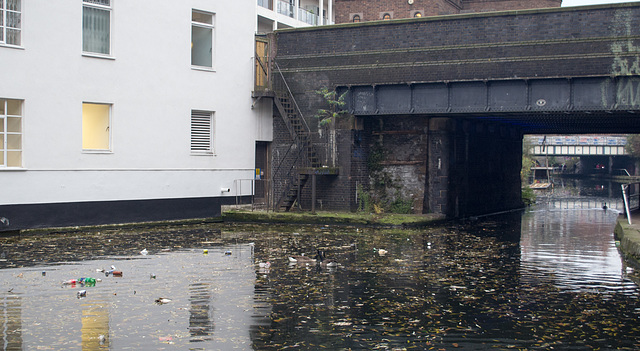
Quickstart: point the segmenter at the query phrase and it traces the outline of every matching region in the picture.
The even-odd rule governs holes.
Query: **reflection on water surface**
[[[0,350],[28,349],[111,350],[133,349],[224,350],[317,350],[381,350],[576,349],[638,349],[640,336],[638,289],[627,277],[628,272],[615,248],[611,234],[616,214],[596,209],[564,211],[539,208],[523,215],[417,230],[396,230],[347,227],[204,224],[0,238]],[[339,264],[337,268],[313,264],[290,264],[287,256],[304,254],[312,257],[319,248]],[[63,281],[87,277],[102,278],[95,286],[61,285]],[[96,271],[110,270],[112,265],[123,273],[122,278]],[[86,297],[77,298],[79,290],[86,290]]]

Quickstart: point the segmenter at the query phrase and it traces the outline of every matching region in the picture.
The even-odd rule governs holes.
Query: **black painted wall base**
[[[26,229],[97,225],[161,221],[221,217],[221,205],[236,204],[236,197],[212,197],[210,198],[191,198],[113,201],[61,203],[32,204],[20,205],[0,205],[0,218],[7,218],[8,225],[0,221],[0,231],[13,231]],[[247,203],[251,199],[248,197],[242,197],[243,203]]]

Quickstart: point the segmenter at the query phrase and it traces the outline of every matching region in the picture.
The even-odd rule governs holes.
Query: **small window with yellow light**
[[[82,147],[84,151],[111,151],[111,104],[89,103],[83,103],[82,118]]]

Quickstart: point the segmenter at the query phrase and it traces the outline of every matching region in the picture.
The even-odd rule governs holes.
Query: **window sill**
[[[24,50],[26,49],[22,46],[11,45],[11,44],[0,43],[0,47],[13,49]]]
[[[215,69],[213,67],[197,66],[193,66],[193,65],[191,66],[192,70],[203,71],[211,72],[215,72]]]
[[[0,172],[15,171],[27,171],[27,169],[22,167],[0,167]]]
[[[116,58],[113,56],[98,54],[96,53],[84,52],[83,51],[82,56],[87,57],[94,58],[111,60],[115,60]]]
[[[82,153],[87,154],[113,154],[113,151],[109,150],[96,150],[84,149],[83,148]]]
[[[216,154],[212,152],[191,152],[190,156],[216,156]]]

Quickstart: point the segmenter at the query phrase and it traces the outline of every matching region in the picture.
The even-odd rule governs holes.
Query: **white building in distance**
[[[209,0],[184,0],[176,2],[161,2],[149,0],[0,0],[0,183],[3,188],[0,205],[0,231],[30,228],[106,224],[218,217],[221,205],[248,201],[253,194],[253,181],[258,173],[264,180],[269,143],[272,139],[272,101],[253,98],[255,67],[255,34],[270,20],[273,28],[287,16],[286,26],[310,24],[277,12],[279,1],[270,10],[250,0],[217,1]],[[299,2],[287,2],[298,9]]]

